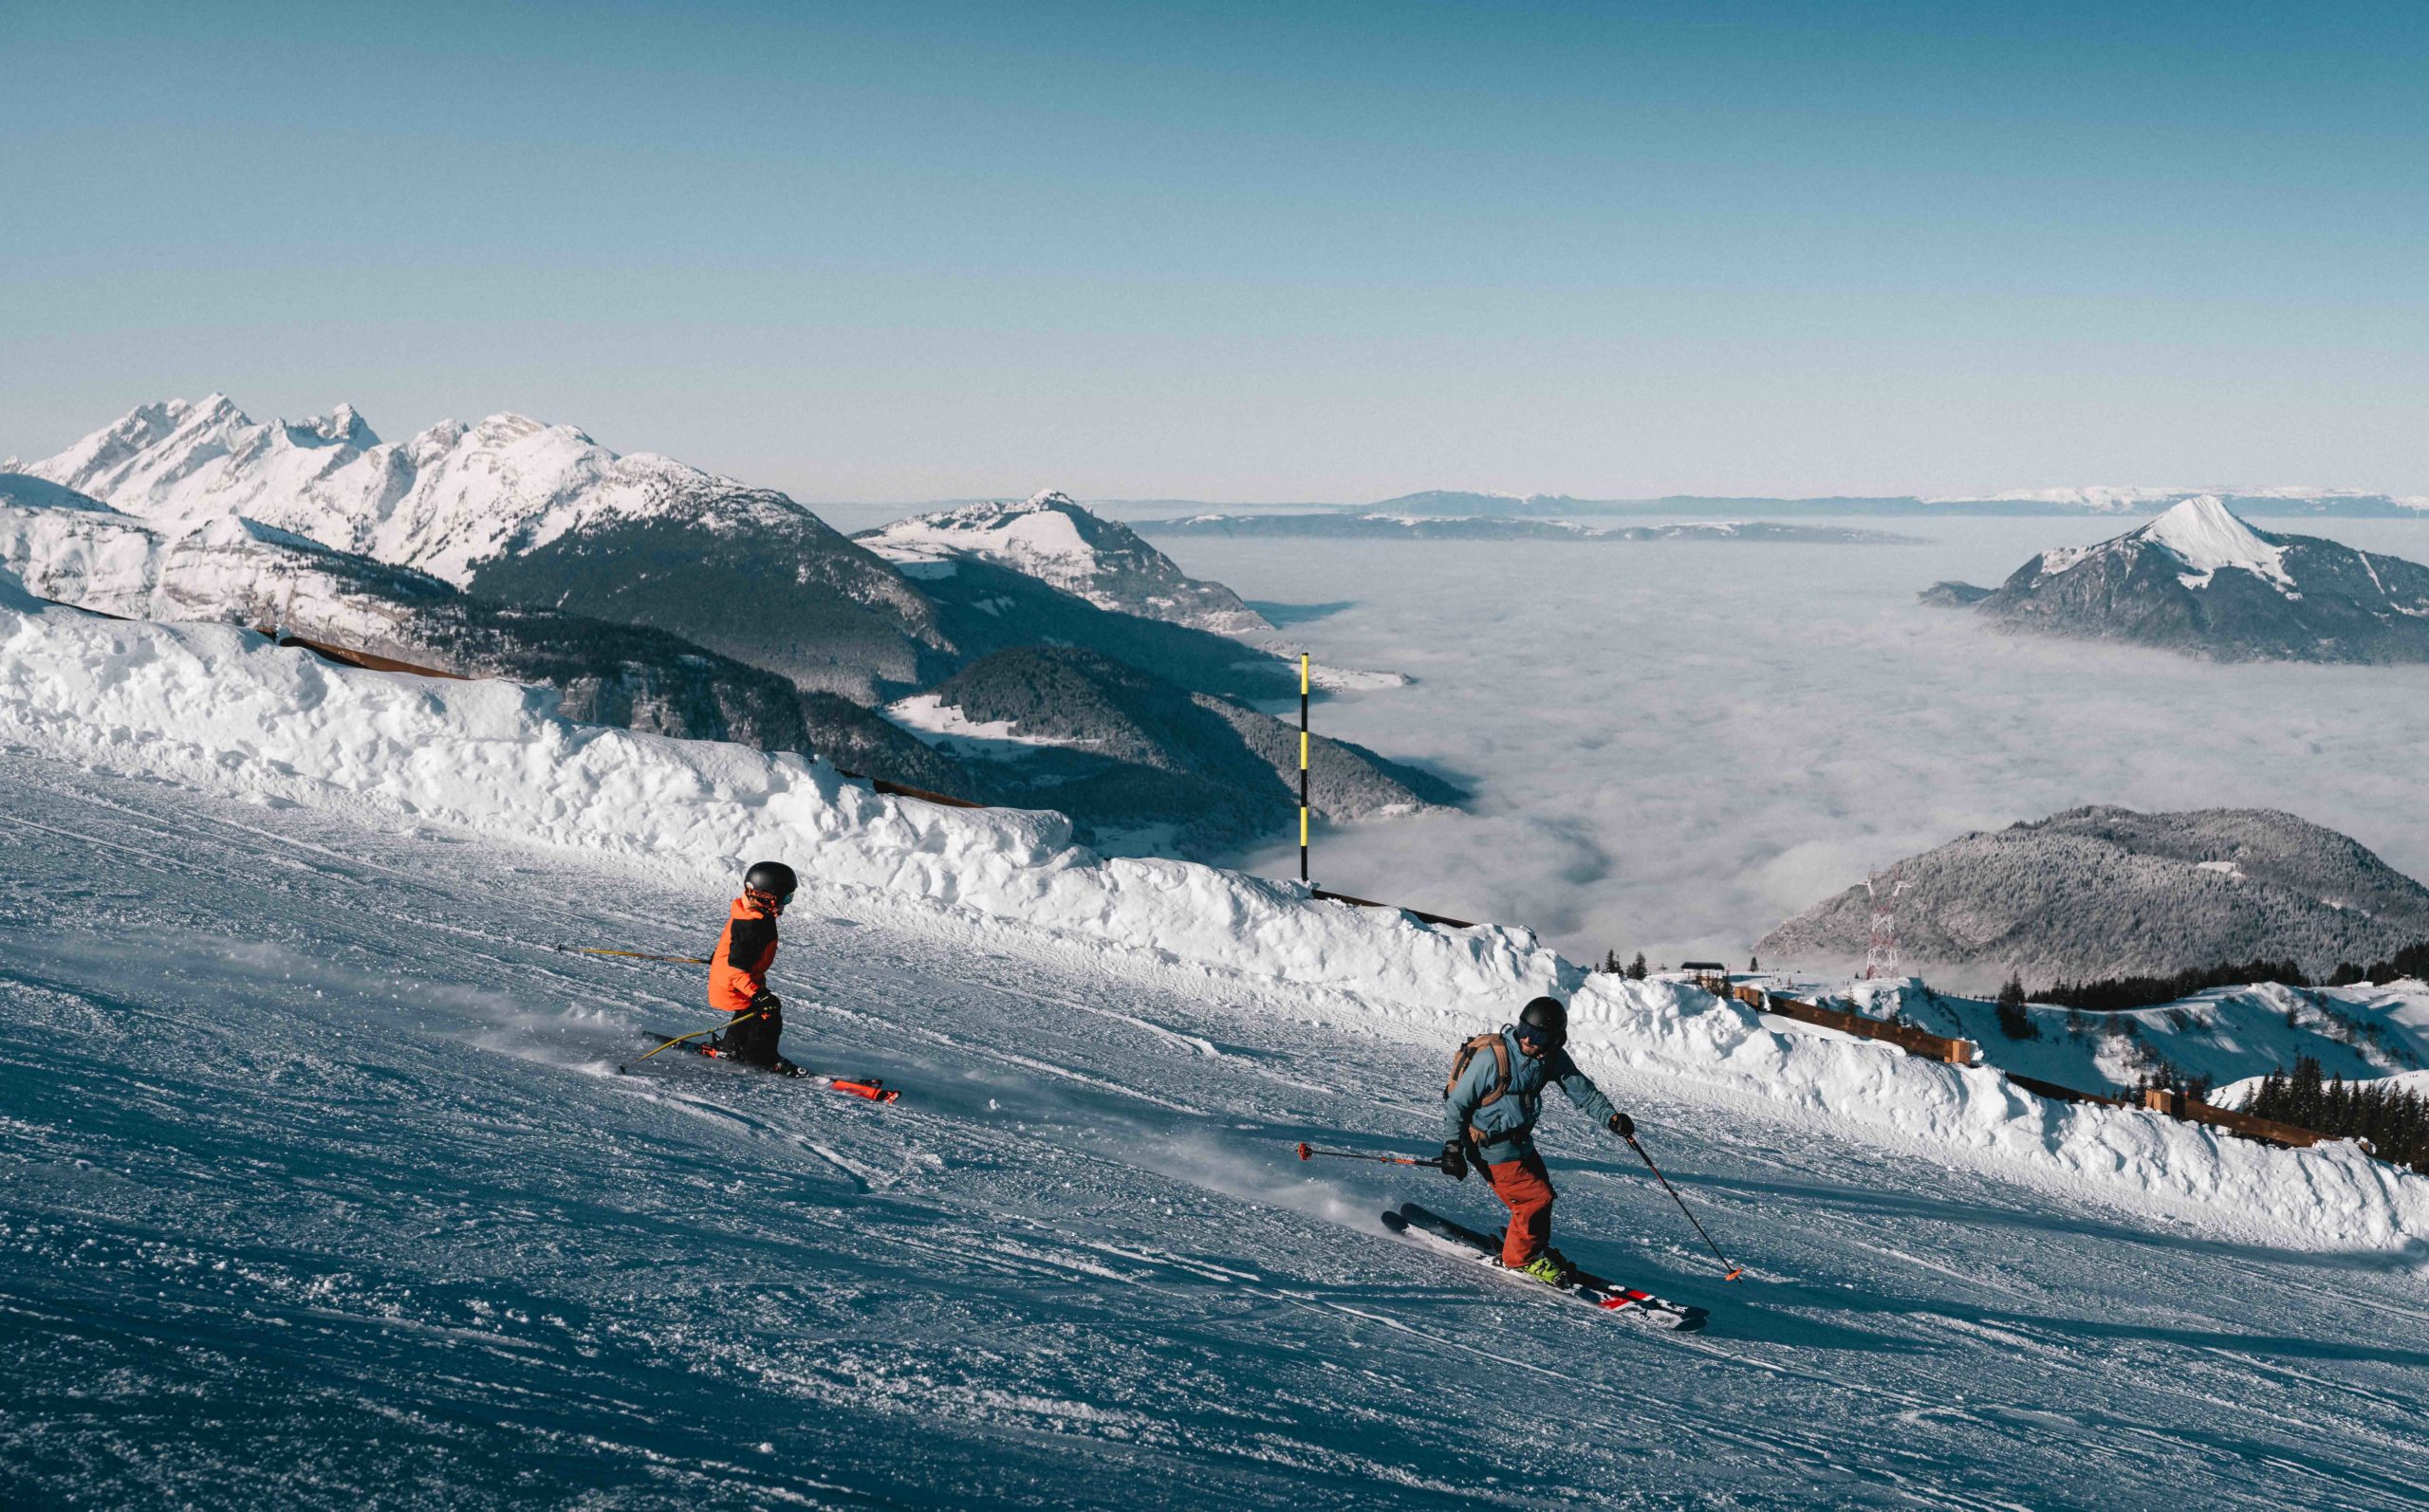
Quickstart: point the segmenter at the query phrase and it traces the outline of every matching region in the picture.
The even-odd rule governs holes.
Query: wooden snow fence
[[[1855,1037],[1893,1044],[1919,1058],[1962,1066],[1976,1064],[1979,1050],[1974,1041],[1938,1036],[1911,1026],[1877,1020],[1769,992],[1750,985],[1732,985],[1723,978],[1698,978],[1697,984],[1718,995],[1739,1001],[1760,1011],[1843,1032]]]
[[[2142,1093],[2142,1106],[2179,1119],[2209,1125],[2249,1138],[2288,1148],[2306,1148],[2330,1140],[2331,1136],[2311,1130],[2213,1106],[2184,1093],[2165,1088],[2149,1088]],[[2356,1141],[2365,1152],[2376,1154],[2366,1141]]]
[[[2334,1137],[2312,1130],[2210,1105],[2180,1091],[2150,1087],[2125,1098],[2092,1094],[2014,1073],[2006,1073],[2009,1081],[2017,1087],[2052,1100],[2156,1112],[2181,1121],[2196,1122],[2272,1146],[2300,1149],[2330,1141]],[[2366,1141],[2356,1141],[2366,1152],[2375,1153]]]

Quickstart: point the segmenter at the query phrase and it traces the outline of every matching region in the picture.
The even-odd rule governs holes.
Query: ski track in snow
[[[639,1064],[640,1029],[702,1024],[696,970],[560,953],[574,942],[696,954],[714,933],[723,897],[416,825],[378,828],[0,752],[0,1503],[207,1505],[2410,1505],[2429,1499],[2429,1319],[2417,1256],[2319,1253],[2185,1233],[2184,1226],[1840,1136],[1787,1109],[1615,1066],[1606,1080],[1748,1280],[1729,1286],[1642,1168],[1555,1101],[1546,1115],[1564,1247],[1591,1267],[1715,1313],[1701,1337],[1637,1329],[1516,1291],[1384,1234],[1375,1215],[1408,1195],[1479,1224],[1497,1210],[1481,1185],[1345,1162],[1302,1166],[1292,1143],[1423,1152],[1455,1033],[1361,1030],[1284,985],[1153,972],[1057,935],[811,887],[794,908],[776,974],[795,1059],[906,1088],[888,1108],[674,1054]]]

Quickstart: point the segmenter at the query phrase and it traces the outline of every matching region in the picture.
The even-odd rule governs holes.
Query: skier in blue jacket
[[[1556,1195],[1531,1136],[1546,1084],[1555,1084],[1581,1112],[1622,1138],[1632,1138],[1635,1125],[1576,1066],[1566,1051],[1567,1013],[1563,1004],[1548,996],[1528,1002],[1517,1021],[1495,1035],[1479,1036],[1464,1044],[1444,1095],[1442,1170],[1455,1180],[1465,1181],[1472,1156],[1511,1213],[1500,1260],[1504,1266],[1556,1285],[1567,1284],[1574,1268],[1549,1245],[1550,1210]]]

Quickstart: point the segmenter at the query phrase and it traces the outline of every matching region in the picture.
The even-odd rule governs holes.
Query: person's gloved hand
[[[1456,1181],[1464,1181],[1469,1173],[1469,1165],[1462,1141],[1454,1140],[1446,1142],[1443,1148],[1440,1166],[1445,1174]]]
[[[781,999],[770,990],[763,988],[754,993],[749,1005],[751,1009],[769,1017],[780,1016],[783,1005]]]
[[[1615,1112],[1606,1122],[1611,1132],[1623,1139],[1633,1139],[1636,1126],[1630,1116],[1624,1112]]]

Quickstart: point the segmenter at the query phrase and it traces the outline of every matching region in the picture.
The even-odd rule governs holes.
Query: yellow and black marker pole
[[[1301,728],[1300,735],[1300,795],[1299,830],[1301,878],[1304,884],[1309,880],[1308,846],[1309,842],[1309,655],[1302,653],[1300,697]]]

